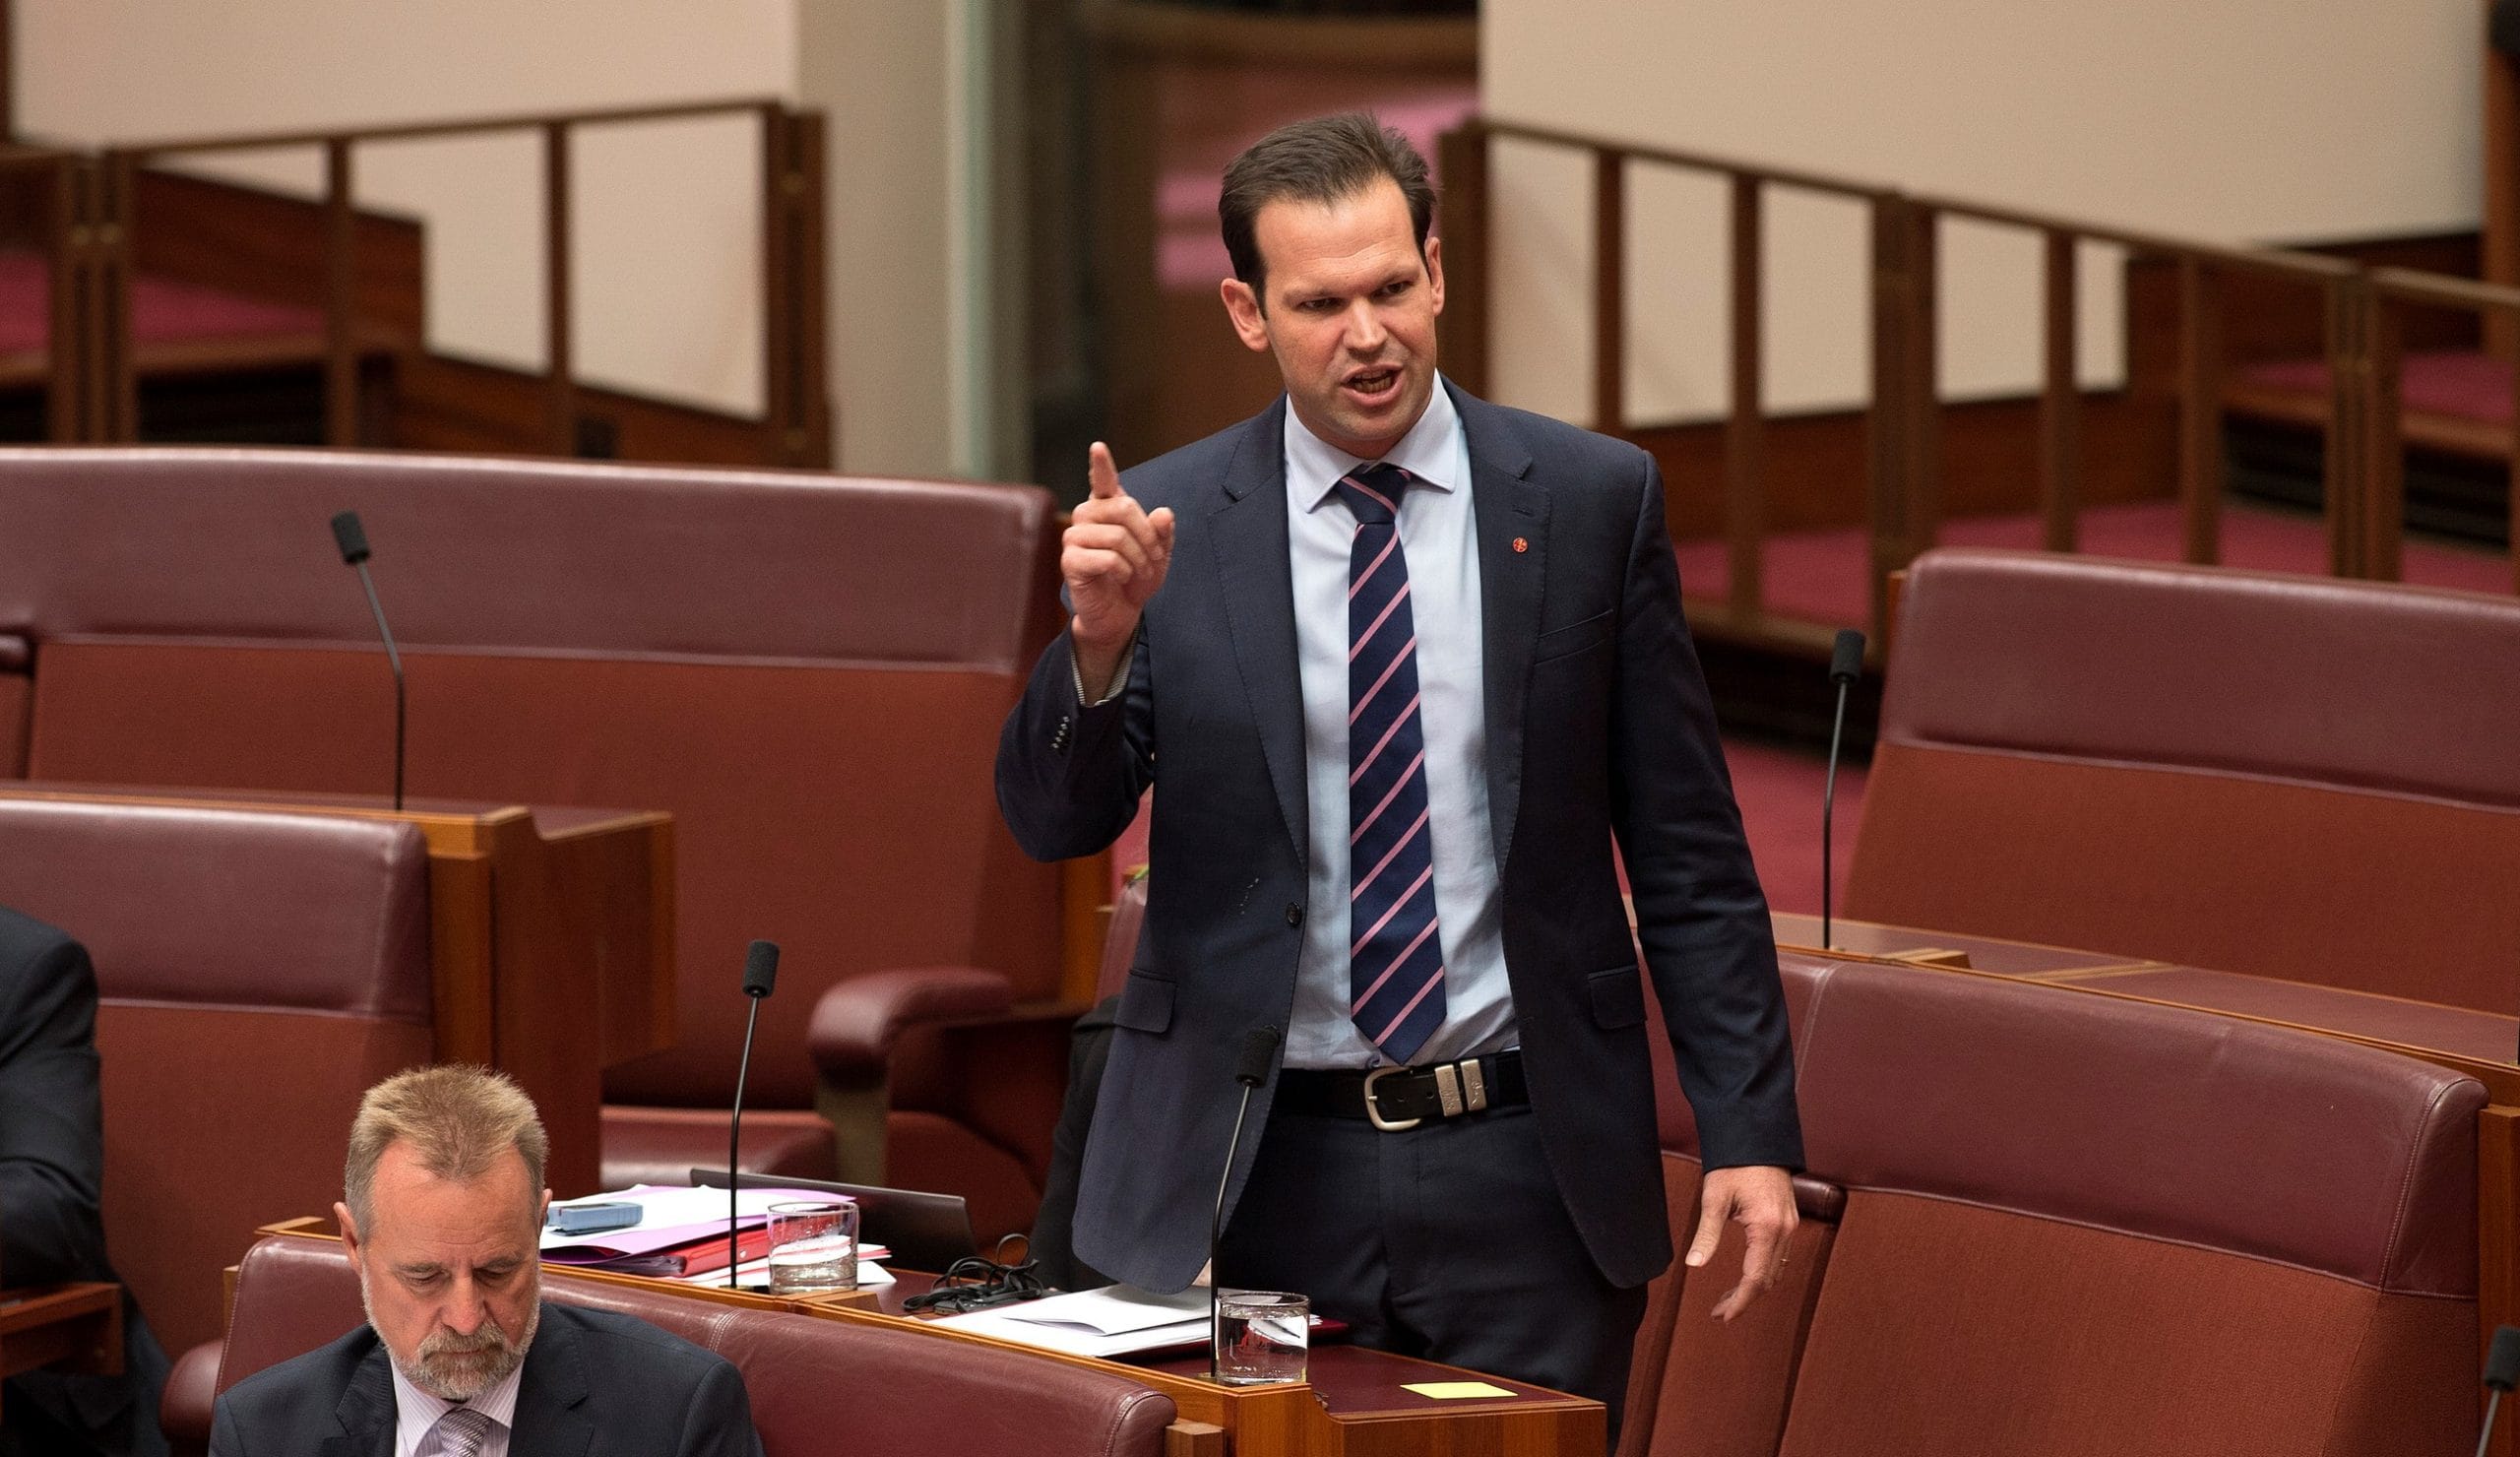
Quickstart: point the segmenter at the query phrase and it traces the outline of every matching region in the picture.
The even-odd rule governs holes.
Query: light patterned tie
[[[1395,1062],[1406,1064],[1445,1019],[1443,951],[1437,925],[1415,630],[1406,561],[1396,532],[1397,505],[1413,477],[1400,467],[1379,463],[1357,469],[1334,487],[1357,519],[1350,572],[1351,952],[1352,1017],[1363,1036]]]
[[[440,1457],[479,1457],[493,1426],[493,1419],[480,1411],[468,1407],[458,1407],[443,1415],[436,1425]]]

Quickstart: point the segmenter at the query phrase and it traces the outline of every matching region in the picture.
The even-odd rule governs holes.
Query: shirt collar
[[[463,1404],[484,1413],[503,1430],[512,1430],[523,1366],[523,1362],[498,1383],[469,1403],[451,1403],[415,1387],[404,1374],[399,1363],[388,1360],[397,1403],[398,1428],[410,1438],[408,1445],[398,1447],[398,1451],[414,1447],[419,1441],[445,1415]]]
[[[1425,412],[1382,460],[1410,471],[1417,484],[1450,492],[1458,486],[1462,428],[1460,416],[1439,375]],[[1338,480],[1360,464],[1361,458],[1329,445],[1308,429],[1290,405],[1286,412],[1284,451],[1291,496],[1307,512],[1317,509],[1329,498]]]

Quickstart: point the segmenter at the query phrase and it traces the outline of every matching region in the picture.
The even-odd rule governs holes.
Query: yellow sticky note
[[[1485,1398],[1509,1398],[1513,1395],[1511,1391],[1487,1382],[1472,1380],[1439,1382],[1406,1383],[1404,1389],[1434,1399],[1443,1400]]]

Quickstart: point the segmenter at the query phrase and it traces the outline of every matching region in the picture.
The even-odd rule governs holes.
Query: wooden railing
[[[351,129],[173,139],[108,149],[85,164],[94,198],[90,217],[97,246],[86,265],[96,298],[94,334],[76,366],[92,376],[85,396],[96,402],[72,430],[55,427],[55,440],[129,441],[138,434],[138,387],[130,302],[136,181],[142,166],[221,154],[311,149],[324,158],[323,355],[326,440],[333,445],[360,444],[355,167],[359,148],[370,144],[507,134],[539,136],[543,160],[541,214],[544,266],[543,447],[554,454],[576,454],[579,408],[574,333],[572,139],[583,128],[741,115],[755,116],[760,129],[761,294],[765,405],[758,422],[769,442],[768,459],[784,464],[827,465],[832,455],[826,382],[823,117],[774,100],[741,99]]]
[[[2322,303],[2330,386],[2322,497],[2331,574],[2395,578],[2403,521],[2394,311],[2408,304],[2445,306],[2520,320],[2520,291],[2438,276],[2363,268],[2332,257],[2193,241],[1799,170],[1479,118],[1443,138],[1444,244],[1453,318],[1445,339],[1447,370],[1474,392],[1485,388],[1489,355],[1491,158],[1494,141],[1507,138],[1590,157],[1595,214],[1592,386],[1597,429],[1632,434],[1624,388],[1628,347],[1626,205],[1630,169],[1648,165],[1718,177],[1727,184],[1731,407],[1724,430],[1723,527],[1731,578],[1725,606],[1736,623],[1768,619],[1763,569],[1768,493],[1762,444],[1770,420],[1761,403],[1764,199],[1775,188],[1858,202],[1869,211],[1870,388],[1865,411],[1871,620],[1886,621],[1888,577],[1934,541],[1941,516],[1937,230],[1951,218],[2035,234],[2043,247],[2042,355],[2036,506],[2048,549],[2075,550],[2082,500],[2084,392],[2077,375],[2078,247],[2094,242],[2175,265],[2178,286],[2176,496],[2181,506],[2184,560],[2218,561],[2224,478],[2220,297],[2226,279],[2247,272],[2312,289]]]
[[[38,197],[40,217],[27,220],[28,229],[46,261],[48,280],[44,375],[46,434],[52,440],[96,439],[105,407],[94,363],[104,348],[105,269],[122,244],[119,226],[103,209],[99,171],[92,158],[67,150],[0,145],[0,177],[26,197]]]

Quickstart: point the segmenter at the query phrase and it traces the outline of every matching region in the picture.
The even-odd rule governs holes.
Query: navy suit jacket
[[[629,1315],[546,1301],[522,1372],[508,1449],[514,1457],[763,1457],[741,1376],[727,1361]],[[219,1398],[209,1451],[213,1457],[393,1457],[399,1417],[388,1353],[371,1327],[363,1325],[329,1345],[246,1377]]]
[[[1453,391],[1469,443],[1482,602],[1488,790],[1506,960],[1534,1110],[1560,1193],[1595,1263],[1615,1286],[1642,1285],[1670,1260],[1637,944],[1656,982],[1709,1167],[1801,1164],[1791,1056],[1770,925],[1743,838],[1703,679],[1683,621],[1659,472],[1634,446]],[[1027,853],[1046,860],[1097,853],[1124,830],[1153,782],[1150,899],[1086,1153],[1076,1222],[1077,1255],[1117,1278],[1158,1291],[1186,1287],[1207,1257],[1208,1222],[1236,1108],[1230,1070],[1248,1029],[1289,1023],[1306,896],[1306,752],[1289,555],[1283,398],[1262,415],[1126,473],[1123,485],[1143,506],[1174,508],[1176,540],[1166,584],[1147,606],[1125,695],[1109,705],[1080,709],[1066,636],[1046,651],[1001,737],[996,779],[1002,813]],[[1632,941],[1617,882],[1614,841],[1630,880],[1640,931]],[[1236,1198],[1258,1142],[1245,1138],[1228,1186]],[[1266,1117],[1275,1072],[1253,1099],[1254,1120]]]

